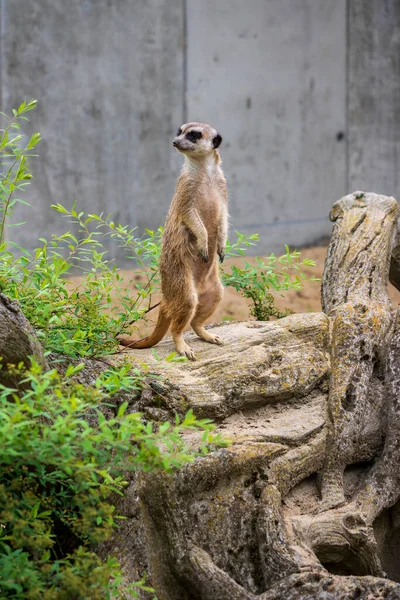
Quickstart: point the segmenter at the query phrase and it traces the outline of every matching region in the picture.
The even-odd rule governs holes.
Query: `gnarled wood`
[[[400,585],[383,579],[385,569],[373,526],[378,516],[398,502],[400,491],[400,400],[400,316],[396,321],[387,294],[390,261],[398,217],[398,207],[394,198],[357,192],[341,199],[334,207],[330,216],[335,223],[323,278],[323,314],[294,315],[272,323],[235,323],[218,325],[218,334],[227,342],[223,348],[206,345],[189,334],[199,362],[164,366],[149,352],[129,352],[132,361],[146,362],[164,378],[153,399],[147,398],[148,411],[163,399],[192,409],[199,415],[215,418],[220,432],[232,440],[232,446],[211,453],[170,476],[150,474],[133,479],[122,508],[129,517],[104,550],[115,550],[128,574],[135,580],[142,570],[147,570],[160,600],[231,600],[237,598],[270,600],[400,598]],[[159,357],[171,353],[171,342],[166,340],[158,346]],[[322,473],[322,500],[318,496],[316,473]],[[140,399],[135,400],[129,410],[144,409]],[[197,435],[186,435],[186,441],[196,447]]]
[[[400,585],[385,579],[385,571],[400,581],[399,560],[388,561],[386,554],[400,554],[400,309],[396,316],[387,297],[388,278],[399,287],[398,205],[393,198],[357,192],[341,199],[330,212],[335,224],[325,266],[322,291],[324,313],[291,316],[272,323],[232,323],[215,326],[227,345],[223,348],[205,344],[191,336],[190,345],[195,347],[199,362],[168,364],[156,360],[151,350],[128,353],[133,363],[147,362],[155,374],[163,376],[132,397],[127,412],[140,410],[147,418],[159,421],[192,408],[198,416],[215,418],[218,431],[233,442],[229,448],[215,450],[172,475],[150,474],[133,476],[119,509],[127,518],[101,551],[117,554],[129,580],[136,581],[146,570],[160,600],[271,600],[400,598]],[[0,352],[4,365],[27,363],[30,355],[46,367],[42,347],[18,305],[0,293]],[[156,349],[161,358],[171,353],[171,341],[165,340]],[[195,448],[200,438],[194,433],[185,435],[187,443]],[[0,381],[17,386],[5,369],[0,372]],[[92,380],[90,364],[79,376],[83,382]],[[395,546],[382,552],[382,539]],[[321,499],[318,495],[317,474],[321,474]]]
[[[390,267],[389,278],[390,282],[396,289],[400,291],[400,246],[397,246],[392,252]]]
[[[329,410],[329,422],[325,468],[322,481],[323,508],[331,508],[345,503],[343,488],[343,472],[346,465],[355,461],[361,430],[366,420],[366,399],[373,372],[378,376],[383,373],[387,348],[392,333],[393,311],[387,292],[389,265],[399,209],[394,198],[357,192],[343,198],[333,206],[330,217],[335,224],[327,256],[323,280],[322,296],[323,308],[332,321],[331,369],[328,406]]]

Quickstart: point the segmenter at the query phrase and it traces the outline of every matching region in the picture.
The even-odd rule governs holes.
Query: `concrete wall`
[[[328,214],[334,200],[345,192],[346,155],[343,141],[337,142],[337,133],[345,128],[346,120],[346,1],[325,2],[320,0],[253,0],[249,3],[238,0],[188,0],[188,83],[187,102],[189,116],[218,124],[225,139],[222,154],[230,186],[232,225],[246,233],[258,231],[262,237],[263,250],[282,248],[284,242],[296,245],[314,241],[331,230]]]
[[[181,122],[184,92],[183,45],[184,16],[182,0],[29,0],[1,0],[1,106],[9,110],[25,98],[38,98],[38,110],[30,115],[30,130],[40,130],[44,140],[37,149],[41,157],[33,162],[34,182],[27,194],[35,210],[25,210],[30,226],[12,230],[12,234],[24,247],[34,248],[38,237],[68,230],[68,225],[49,206],[58,202],[70,207],[75,200],[82,211],[113,213],[116,221],[142,228],[162,224],[172,195],[180,161],[171,144],[171,136]]]
[[[285,242],[295,246],[313,243],[332,230],[327,214],[333,202],[348,191],[361,188],[400,196],[398,177],[400,118],[400,3],[396,0],[252,0],[247,3],[235,0],[41,0],[0,0],[1,110],[9,110],[24,98],[37,97],[40,106],[31,116],[30,129],[41,131],[40,158],[33,164],[35,180],[27,195],[34,208],[23,215],[31,226],[13,230],[14,239],[32,249],[38,237],[65,230],[66,224],[48,208],[58,201],[69,207],[75,199],[82,211],[114,213],[116,220],[142,229],[161,225],[168,209],[182,157],[171,146],[173,134],[182,121],[206,120],[218,128],[225,139],[221,150],[230,193],[231,227],[248,233],[257,231],[261,234],[260,252],[279,251]]]
[[[349,190],[362,189],[392,195],[400,202],[400,0],[369,0],[365,2],[358,0],[349,2],[349,29],[348,58],[349,62],[348,75],[349,146],[348,151],[348,186]]]

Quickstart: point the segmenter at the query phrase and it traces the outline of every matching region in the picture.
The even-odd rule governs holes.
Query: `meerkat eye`
[[[202,133],[197,131],[191,131],[186,134],[186,138],[190,141],[194,143],[196,142],[196,140],[201,138],[202,137]]]
[[[176,136],[180,136],[182,134],[182,130],[180,127],[177,131]]]

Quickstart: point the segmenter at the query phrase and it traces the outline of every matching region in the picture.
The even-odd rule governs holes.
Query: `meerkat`
[[[151,336],[136,341],[131,337],[120,337],[120,343],[131,348],[149,348],[158,343],[166,334],[170,326],[177,353],[195,361],[194,351],[184,342],[183,331],[189,323],[200,338],[209,343],[224,345],[220,337],[207,331],[204,327],[205,321],[212,315],[223,296],[223,287],[219,278],[218,259],[223,262],[228,226],[228,214],[226,182],[221,166],[219,147],[222,141],[221,135],[212,127],[204,123],[192,122],[180,126],[172,145],[184,156],[184,163],[165,223],[160,261],[162,299],[157,323]]]

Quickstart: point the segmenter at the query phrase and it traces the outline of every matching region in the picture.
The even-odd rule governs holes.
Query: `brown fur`
[[[219,279],[217,255],[223,260],[228,224],[226,182],[220,165],[221,161],[218,150],[213,147],[221,141],[215,129],[204,123],[189,123],[181,127],[173,145],[186,156],[182,172],[177,181],[175,192],[165,224],[160,262],[162,298],[157,324],[152,334],[142,340],[136,341],[130,337],[120,338],[121,344],[135,348],[145,348],[152,347],[164,337],[170,326],[177,352],[195,361],[193,350],[185,343],[182,334],[184,328],[190,323],[194,331],[205,341],[217,344],[224,344],[219,337],[206,331],[203,325],[214,311],[222,297],[223,289]],[[203,136],[194,142],[187,139],[185,135],[194,131],[200,132]]]

